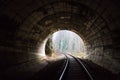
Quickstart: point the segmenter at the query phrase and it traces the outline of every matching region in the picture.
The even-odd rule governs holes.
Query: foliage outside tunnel
[[[46,43],[46,47],[45,52],[46,50],[46,55],[50,55],[50,57],[52,53],[57,53],[55,54],[64,53],[68,53],[82,58],[85,57],[85,48],[83,40],[80,38],[80,36],[75,33],[71,31],[65,30],[60,30],[62,31],[58,31],[53,34],[48,40]]]

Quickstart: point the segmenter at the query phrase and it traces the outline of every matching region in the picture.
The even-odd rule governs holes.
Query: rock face
[[[45,54],[48,56],[52,56],[53,51],[53,47],[52,38],[48,38],[48,39],[45,46]]]
[[[87,59],[88,59],[102,66],[107,69],[112,71],[116,73],[120,73],[120,19],[119,0],[11,0],[1,0],[0,3],[0,60],[0,66],[1,73],[6,67],[16,64],[35,58],[35,54],[38,50],[41,43],[45,40],[47,36],[56,31],[61,30],[70,30],[77,33],[79,35],[80,35],[84,42],[86,47],[86,51],[88,55]]]

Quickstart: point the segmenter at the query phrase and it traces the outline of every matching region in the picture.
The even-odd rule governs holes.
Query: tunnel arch
[[[32,35],[31,33],[31,38],[34,37],[34,32],[37,35],[34,39],[35,43],[30,45],[38,45],[34,47],[37,48],[38,48],[39,45],[38,42],[40,43],[43,40],[53,31],[59,29],[70,29],[77,31],[85,41],[87,46],[87,52],[90,56],[87,58],[97,63],[102,66],[107,68],[109,64],[116,64],[111,62],[114,59],[107,58],[107,62],[105,59],[105,63],[101,63],[105,58],[106,60],[106,56],[108,56],[113,53],[113,50],[108,47],[113,48],[111,47],[113,43],[111,31],[109,27],[108,26],[107,22],[102,16],[104,13],[105,15],[105,10],[103,9],[99,14],[93,10],[88,8],[84,10],[83,11],[84,14],[80,14],[83,12],[79,12],[79,8],[77,9],[73,12],[67,8],[65,7],[66,8],[62,10],[64,11],[60,11],[58,10],[57,12],[52,10],[47,12],[52,12],[52,16],[51,13],[44,12],[43,9],[45,9],[45,11],[48,11],[44,8],[42,9],[42,8],[34,12],[23,25],[23,30],[21,26],[19,33],[20,31],[20,34],[22,29],[22,31],[26,31],[25,28],[27,29],[28,25],[30,25],[29,28],[32,30],[27,30],[27,31],[29,34],[33,29],[33,33]],[[63,19],[60,20],[59,17],[62,16]],[[42,35],[42,38],[40,38],[38,34]],[[106,52],[109,54],[104,54]],[[36,30],[39,30],[37,33]],[[29,24],[27,23],[31,23],[32,24]],[[65,10],[68,9],[68,11]],[[37,39],[35,39],[35,38],[39,38]],[[35,41],[37,40],[39,40],[39,41]],[[88,16],[83,16],[86,15]],[[46,6],[42,6],[44,7]],[[91,15],[92,13],[92,17]],[[27,24],[27,26],[25,25]],[[69,24],[69,28],[68,26]],[[21,36],[23,35],[19,35]],[[106,49],[107,47],[108,49]],[[71,17],[73,18],[70,18]],[[72,25],[74,26],[71,26]],[[77,27],[74,27],[75,26]]]
[[[17,25],[15,25],[15,26],[17,30],[14,36],[14,40],[6,41],[2,44],[2,48],[8,49],[8,51],[18,52],[20,51],[25,53],[28,52],[36,52],[38,49],[38,47],[48,35],[57,30],[65,29],[72,30],[76,31],[83,39],[85,42],[87,46],[87,51],[89,55],[88,59],[106,68],[108,68],[113,71],[118,72],[120,69],[118,63],[119,65],[119,44],[120,46],[119,37],[119,25],[119,7],[113,3],[111,3],[115,1],[109,0],[105,0],[107,1],[101,0],[88,0],[90,1],[82,0],[44,0],[35,0],[34,2],[30,0],[25,2],[21,0],[16,0],[9,3],[9,1],[4,4],[8,4],[6,7],[3,3],[2,6],[5,8],[1,9],[0,8],[1,14],[0,12],[1,16],[3,14],[9,16],[10,20],[13,19]],[[11,48],[4,46],[7,44],[13,45]],[[58,19],[60,16],[64,16],[60,18],[63,20]],[[69,16],[73,18],[69,18],[69,17]],[[53,22],[49,21],[52,20]],[[28,55],[30,54],[25,54]],[[108,67],[111,66],[110,68]]]

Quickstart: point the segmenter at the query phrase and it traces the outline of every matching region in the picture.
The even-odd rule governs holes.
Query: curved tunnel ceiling
[[[81,30],[85,32],[79,32],[84,34],[83,35],[87,36],[90,33],[91,30],[93,33],[94,34],[100,30],[101,32],[103,28],[107,28],[106,29],[109,33],[109,29],[107,25],[106,24],[105,19],[104,21],[100,14],[97,14],[97,12],[91,9],[86,7],[87,6],[81,5],[81,4],[74,1],[71,2],[67,1],[56,1],[54,2],[53,2],[38,9],[33,12],[33,14],[32,19],[34,15],[36,17],[33,19],[37,21],[33,22],[33,26],[30,27],[32,27],[31,29],[37,28],[35,27],[34,26],[34,25],[38,27],[38,31],[39,29],[39,27],[47,27],[49,26],[54,27],[59,29],[61,27],[65,28],[65,24],[70,24],[68,25],[72,24],[73,25],[73,29],[74,29],[76,25],[79,28],[80,26],[80,29],[76,29],[78,30]],[[86,31],[86,32],[83,30],[90,30],[90,31]],[[98,29],[98,26],[102,26],[100,27]],[[65,6],[62,8],[60,7]],[[28,26],[29,25],[25,26],[28,27]],[[50,27],[49,31],[51,29]],[[66,28],[68,27],[67,25]],[[26,23],[28,23],[27,21]],[[56,8],[57,7],[59,8]],[[103,12],[102,13],[103,15]],[[62,19],[63,18],[65,19]],[[64,26],[63,24],[64,23]],[[95,29],[97,30],[94,30]]]
[[[38,48],[43,41],[49,34],[53,33],[58,30],[63,29],[74,31],[80,35],[85,42],[85,43],[87,50],[87,54],[89,54],[88,59],[91,60],[96,63],[115,72],[119,71],[120,69],[118,64],[120,64],[120,57],[119,51],[120,53],[119,47],[120,43],[119,38],[120,38],[119,33],[120,26],[119,21],[119,12],[120,14],[118,7],[115,2],[106,0],[107,1],[99,0],[88,0],[90,1],[82,0],[33,0],[26,1],[20,0],[16,0],[11,2],[8,0],[6,2],[2,2],[5,4],[2,4],[0,9],[1,13],[0,14],[1,15],[0,20],[5,18],[6,16],[8,18],[8,22],[12,21],[13,25],[9,25],[1,24],[6,26],[8,33],[5,33],[6,29],[3,28],[3,32],[1,32],[1,34],[5,34],[8,36],[12,36],[12,39],[7,40],[3,40],[7,38],[6,37],[2,37],[3,39],[2,43],[3,41],[2,49],[6,48],[4,44],[10,44],[10,49],[7,50],[10,51],[14,51],[14,48],[16,52],[36,52]],[[112,64],[114,66],[108,67]]]

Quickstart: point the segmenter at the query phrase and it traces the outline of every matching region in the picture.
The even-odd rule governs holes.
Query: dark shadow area
[[[96,64],[89,60],[87,60],[79,59],[82,60],[83,64],[85,65],[88,70],[92,75],[95,80],[119,80],[120,78],[120,74],[115,74],[110,71],[109,71],[106,69]]]
[[[59,80],[59,78],[62,72],[62,70],[64,63],[64,59],[56,61],[53,63],[51,63],[43,69],[36,73],[30,80]]]
[[[59,78],[60,72],[61,74],[61,69],[63,65],[64,61],[64,59],[53,61],[44,60],[41,62],[37,61],[37,59],[34,59],[21,63],[13,65],[10,67],[3,69],[3,70],[0,74],[0,80],[58,80]]]
[[[47,61],[47,65],[42,68],[41,67],[46,64],[46,61],[43,61],[42,64],[37,61],[34,59],[29,61],[28,61],[24,63],[18,64],[16,64],[16,66],[11,67],[7,69],[1,73],[0,74],[1,78],[0,76],[0,80],[58,80],[62,71],[64,65],[65,65],[64,63],[65,59],[62,59],[58,60],[51,62],[53,61]],[[86,60],[82,60],[82,61],[88,70],[91,74],[94,79],[95,80],[119,80],[119,73],[118,75],[114,74],[111,72],[103,68],[98,65],[97,65],[90,61]],[[66,74],[68,74],[68,70],[70,69],[67,69]],[[65,79],[65,76],[64,77]]]

